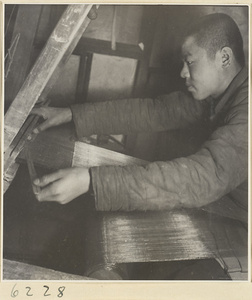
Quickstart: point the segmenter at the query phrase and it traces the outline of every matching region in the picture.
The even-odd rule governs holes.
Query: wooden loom
[[[184,211],[164,212],[104,213],[98,213],[89,219],[90,229],[86,230],[87,238],[89,242],[85,251],[88,258],[85,275],[100,279],[115,279],[126,278],[119,264],[138,262],[170,261],[209,258],[217,258],[223,266],[229,265],[229,273],[231,274],[247,276],[247,252],[246,247],[239,254],[236,245],[230,245],[230,235],[235,235],[236,239],[234,243],[246,245],[247,241],[247,234],[236,223],[198,210],[182,210]],[[28,76],[23,86],[5,115],[4,158],[4,182],[6,191],[13,178],[18,167],[17,158],[24,159],[22,150],[27,143],[27,139],[36,123],[37,119],[26,119],[35,103],[44,103],[46,97],[82,34],[90,21],[87,16],[91,9],[92,5],[70,5],[66,10],[49,39],[44,49]],[[88,167],[107,164],[123,165],[128,164],[147,164],[141,160],[73,140],[71,134],[63,136],[59,127],[40,134],[33,141],[28,141],[31,154],[35,164],[55,169],[76,166],[84,166]],[[70,28],[67,32],[64,28]],[[223,245],[217,248],[219,244]]]

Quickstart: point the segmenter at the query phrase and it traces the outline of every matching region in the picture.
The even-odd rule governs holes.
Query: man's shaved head
[[[207,52],[210,58],[214,58],[217,51],[218,51],[225,47],[228,47],[232,49],[234,56],[237,62],[238,62],[242,68],[245,64],[245,60],[243,48],[243,42],[241,34],[239,29],[237,25],[231,17],[225,14],[221,13],[216,13],[201,17],[190,25],[185,35],[185,39],[190,36],[194,37],[196,42],[199,47],[204,48]]]

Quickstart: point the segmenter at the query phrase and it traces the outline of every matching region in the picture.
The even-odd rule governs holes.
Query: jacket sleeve
[[[145,98],[145,99],[136,98],[112,101],[101,102],[80,104],[71,106],[73,115],[73,119],[78,137],[89,136],[93,134],[125,134],[150,131],[162,131],[184,127],[191,123],[203,118],[203,114],[205,110],[205,103],[193,100],[190,96],[180,92],[175,92],[168,95],[162,96],[156,99]]]
[[[171,209],[181,207],[199,207],[215,201],[232,190],[245,181],[248,175],[248,104],[247,97],[237,100],[227,114],[224,125],[216,130],[204,144],[198,152],[185,158],[180,158],[166,162],[155,162],[143,167],[139,166],[114,167],[114,166],[92,168],[91,170],[97,210],[107,211],[112,210],[122,210],[126,211],[137,210],[152,210]]]

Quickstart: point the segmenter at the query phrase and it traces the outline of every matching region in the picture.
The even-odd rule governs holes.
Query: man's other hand
[[[47,129],[51,127],[57,126],[62,124],[70,122],[72,119],[72,112],[70,108],[63,108],[45,107],[42,107],[38,108],[33,108],[31,112],[31,114],[39,115],[39,116],[43,117],[45,121],[34,129],[33,131],[34,133],[38,133]]]
[[[38,186],[42,187],[41,191],[37,196],[38,201],[55,201],[61,204],[66,204],[82,194],[88,192],[90,183],[90,176],[89,172],[87,168],[81,168],[75,167],[77,168],[73,168],[63,169],[51,174],[41,177],[43,178],[35,179],[33,183]]]

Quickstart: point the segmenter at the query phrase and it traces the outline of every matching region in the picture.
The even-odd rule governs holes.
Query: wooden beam
[[[73,155],[72,166],[80,167],[82,166],[89,167],[109,165],[144,165],[148,163],[143,160],[113,151],[92,145],[80,142],[75,142],[74,147]]]
[[[77,55],[81,55],[85,52],[95,53],[113,56],[116,56],[141,60],[145,59],[145,51],[141,50],[141,48],[137,45],[122,43],[117,42],[116,45],[116,50],[112,50],[111,47],[111,41],[100,40],[96,39],[81,37],[81,38],[76,48],[74,49],[73,54]],[[41,42],[35,45],[38,48],[42,47],[40,46],[45,42]]]
[[[57,77],[60,73],[63,66],[72,52],[78,41],[76,37],[80,38],[90,21],[87,17],[87,15],[93,5],[69,5],[51,35],[46,45],[19,92],[15,99],[12,103],[5,116],[4,141],[4,152],[8,148],[29,114],[32,108],[39,98],[46,86],[49,80],[52,76]]]
[[[97,53],[107,55],[116,56],[135,59],[140,60],[144,59],[145,51],[141,50],[141,48],[137,45],[128,44],[116,42],[116,49],[114,50],[111,49],[111,41],[98,40],[89,38],[86,38],[82,37],[75,50],[74,49],[74,54],[78,55],[84,51],[93,53]]]

